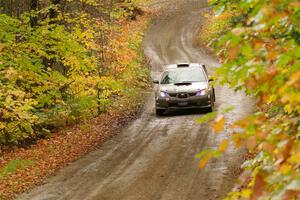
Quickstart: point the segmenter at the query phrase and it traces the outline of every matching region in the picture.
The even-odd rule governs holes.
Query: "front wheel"
[[[156,109],[156,115],[159,116],[163,115],[165,112],[165,110],[163,109]]]
[[[213,96],[214,102],[216,102],[215,89],[213,89]]]
[[[213,107],[208,107],[207,110],[209,112],[213,112]]]
[[[213,99],[212,99],[209,107],[208,108],[208,112],[213,112],[214,108],[214,104],[215,100]]]

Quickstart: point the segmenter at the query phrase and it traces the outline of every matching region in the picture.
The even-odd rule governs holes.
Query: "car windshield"
[[[162,77],[161,84],[184,83],[197,82],[206,82],[207,80],[207,79],[202,69],[200,68],[177,68],[174,70],[172,70],[164,72]]]

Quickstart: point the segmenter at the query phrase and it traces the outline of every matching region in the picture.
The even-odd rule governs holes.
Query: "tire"
[[[209,108],[208,106],[208,110],[207,108],[208,112],[213,112],[214,108],[214,105],[215,99],[214,97],[211,101],[211,104]]]
[[[156,115],[158,116],[162,116],[165,112],[165,110],[163,109],[156,109]]]
[[[213,89],[213,96],[214,102],[216,102],[215,89]]]
[[[213,107],[208,107],[207,110],[209,112],[213,112]]]

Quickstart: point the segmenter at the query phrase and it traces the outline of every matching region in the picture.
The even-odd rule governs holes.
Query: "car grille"
[[[196,93],[170,93],[169,95],[172,97],[181,98],[179,99],[188,98],[189,97],[196,96]]]
[[[189,95],[186,93],[179,93],[178,95],[177,93],[177,98],[182,98],[180,99],[184,98],[188,98]]]

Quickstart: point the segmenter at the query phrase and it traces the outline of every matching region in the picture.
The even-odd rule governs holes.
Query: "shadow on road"
[[[170,118],[171,117],[181,116],[194,115],[204,115],[209,113],[211,112],[207,109],[203,108],[202,109],[198,108],[200,109],[186,109],[174,110],[170,110],[166,111],[163,115],[157,117],[163,118],[166,117]]]

